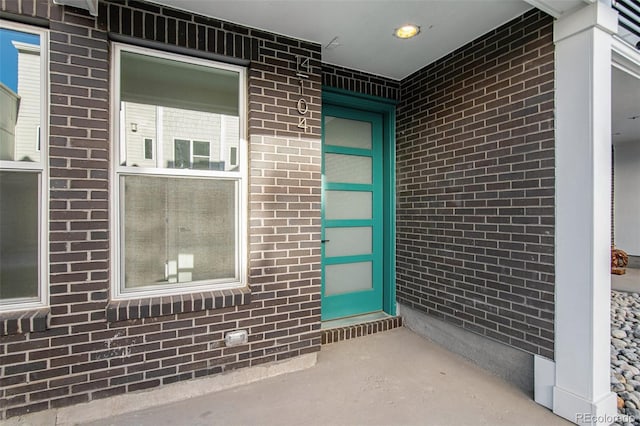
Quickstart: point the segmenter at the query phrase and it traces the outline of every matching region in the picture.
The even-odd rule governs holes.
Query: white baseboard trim
[[[553,411],[553,394],[555,382],[555,362],[547,358],[536,355],[534,358],[534,398],[537,403]]]
[[[618,417],[616,402],[616,394],[612,392],[608,393],[597,401],[590,401],[556,386],[553,392],[553,412],[558,415],[566,419],[579,425],[599,426],[608,425],[617,421]]]

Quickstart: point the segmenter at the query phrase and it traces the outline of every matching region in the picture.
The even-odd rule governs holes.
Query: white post
[[[554,37],[556,52],[556,222],[555,385],[553,391],[553,412],[577,424],[608,424],[614,421],[617,414],[615,394],[610,391],[610,240],[611,144],[611,50],[612,34],[617,31],[617,13],[604,3],[598,1],[554,22]]]

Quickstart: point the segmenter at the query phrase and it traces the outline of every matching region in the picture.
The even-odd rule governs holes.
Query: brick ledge
[[[322,330],[322,344],[328,344],[373,334],[380,332],[389,330],[403,326],[402,316],[395,316],[373,321],[341,327],[326,329]]]
[[[106,309],[107,321],[112,322],[163,316],[222,308],[247,304],[251,303],[251,293],[248,287],[210,291],[188,294],[113,301],[108,304]]]
[[[9,335],[45,331],[47,328],[47,318],[50,312],[49,308],[42,308],[38,309],[33,309],[29,310],[0,313],[0,335],[4,336]]]

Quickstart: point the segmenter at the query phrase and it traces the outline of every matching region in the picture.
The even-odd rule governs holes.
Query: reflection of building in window
[[[0,103],[3,112],[0,121],[0,160],[27,161],[39,161],[39,151],[40,97],[41,89],[40,84],[40,45],[13,41],[12,44],[17,51],[17,94],[0,80]]]
[[[154,147],[154,140],[151,138],[144,138],[144,159],[147,160],[153,160],[154,158],[153,154],[154,150],[153,145]]]
[[[40,46],[25,43],[13,42],[18,52],[18,93],[21,97],[16,126],[16,147],[14,159],[21,161],[35,160],[39,155],[38,150],[37,129],[40,122]]]
[[[174,142],[174,156],[175,168],[211,169],[211,156],[210,142],[206,141],[200,141],[180,139],[175,139]]]
[[[229,149],[229,166],[232,167],[236,167],[238,164],[238,150],[237,146],[230,146]]]
[[[44,185],[44,168],[42,164],[40,140],[43,104],[47,102],[42,82],[43,60],[40,49],[42,35],[2,27],[0,31],[0,310],[36,306],[42,303],[41,283],[43,238],[41,189]],[[6,25],[0,21],[0,26]]]
[[[20,97],[13,91],[5,85],[0,82],[0,111],[3,111],[0,115],[0,160],[13,160],[15,156],[15,130],[18,114]]]
[[[185,288],[241,285],[244,279],[241,252],[245,224],[241,212],[244,187],[241,169],[243,162],[240,151],[243,72],[242,68],[161,53],[156,56],[150,50],[116,46],[115,51],[120,61],[119,73],[115,77],[119,84],[119,128],[120,146],[116,168],[119,184],[115,190],[116,209],[119,213],[118,248],[118,291],[124,294],[129,292],[154,294],[158,291],[166,293]]]
[[[127,142],[126,165],[142,167],[181,168],[190,168],[229,171],[236,169],[238,165],[239,117],[201,111],[193,111],[176,108],[127,102],[123,102],[121,108],[124,125],[122,131]]]

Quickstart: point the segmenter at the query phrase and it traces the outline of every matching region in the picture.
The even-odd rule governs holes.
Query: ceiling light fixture
[[[401,39],[408,39],[414,37],[420,33],[420,27],[416,25],[412,24],[407,24],[395,29],[394,32],[394,36]]]

